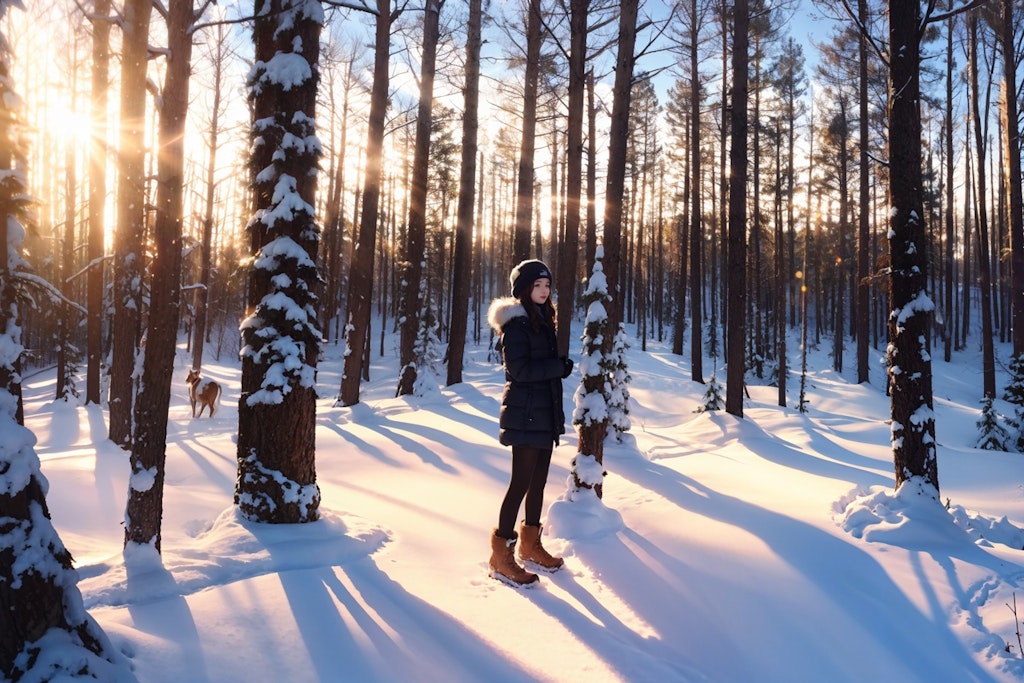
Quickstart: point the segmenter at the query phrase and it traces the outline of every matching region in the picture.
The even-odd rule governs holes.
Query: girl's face
[[[534,281],[531,291],[531,299],[535,304],[540,305],[544,304],[550,296],[551,281],[547,278],[540,278]]]

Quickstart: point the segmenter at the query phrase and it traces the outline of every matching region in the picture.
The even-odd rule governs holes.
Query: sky
[[[621,443],[606,445],[604,498],[566,500],[566,484],[577,441],[571,428],[554,455],[546,492],[544,544],[565,558],[565,567],[530,589],[515,589],[488,576],[489,538],[507,482],[511,455],[496,440],[502,373],[483,346],[469,349],[464,383],[422,398],[395,398],[398,340],[388,337],[384,358],[375,355],[361,404],[346,409],[332,405],[340,382],[341,348],[328,345],[318,374],[317,473],[323,496],[320,522],[295,526],[269,526],[242,521],[233,505],[239,364],[233,359],[206,360],[204,374],[225,386],[217,415],[192,420],[184,381],[191,358],[180,348],[172,390],[161,554],[121,555],[129,458],[106,439],[105,410],[53,402],[54,377],[50,371],[25,378],[26,423],[36,436],[54,526],[74,558],[84,604],[137,680],[148,683],[375,681],[630,681],[707,682],[1018,681],[1024,669],[1013,606],[1018,588],[1024,618],[1024,495],[1019,454],[976,450],[980,357],[972,348],[934,366],[941,502],[908,485],[896,493],[879,351],[867,385],[855,385],[855,368],[833,373],[825,345],[809,352],[808,413],[778,407],[776,388],[751,385],[742,420],[720,411],[696,413],[706,387],[689,381],[689,364],[656,341],[629,351],[632,428]],[[577,372],[567,381],[566,414],[570,413]],[[799,377],[792,376],[790,406],[796,405]]]

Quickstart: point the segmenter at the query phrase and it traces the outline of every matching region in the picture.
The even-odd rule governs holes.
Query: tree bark
[[[701,290],[703,278],[702,265],[702,246],[704,236],[702,226],[702,197],[703,179],[701,161],[701,89],[699,67],[699,43],[701,23],[698,19],[698,0],[690,0],[690,41],[689,52],[690,74],[690,190],[691,196],[689,242],[689,277],[691,328],[691,380],[703,384],[703,315]],[[682,298],[678,305],[683,306]],[[681,271],[686,269],[680,264]]]
[[[201,258],[199,280],[195,298],[195,311],[192,349],[193,353],[192,368],[201,370],[208,327],[212,260],[212,241],[214,222],[215,194],[216,187],[215,178],[219,139],[224,65],[227,55],[227,32],[225,27],[221,26],[216,29],[218,33],[218,38],[213,47],[213,98],[208,136],[209,157],[207,163],[205,185],[205,202],[201,241]]]
[[[59,274],[59,284],[61,293],[65,300],[59,304],[57,339],[57,370],[55,399],[67,401],[78,394],[73,383],[78,358],[74,343],[75,313],[69,302],[74,300],[71,276],[74,271],[74,244],[77,207],[76,196],[78,183],[76,153],[74,146],[68,145],[65,151],[64,216],[61,240],[61,256]],[[73,86],[75,78],[72,74]]]
[[[978,214],[977,227],[979,282],[981,290],[980,302],[982,330],[981,341],[983,354],[982,375],[984,397],[995,398],[996,391],[994,341],[991,295],[992,291],[989,240],[985,162],[987,155],[987,125],[981,116],[979,106],[981,98],[978,57],[977,13],[967,15],[969,100],[971,107],[978,172]],[[948,220],[952,221],[952,206],[950,206]],[[970,205],[965,205],[965,211],[970,211]],[[964,238],[970,240],[969,231]]]
[[[859,147],[858,220],[856,306],[857,369],[858,383],[869,382],[870,298],[869,270],[870,266],[870,219],[869,148],[867,36],[861,34],[858,43],[858,67]],[[867,20],[867,0],[858,0],[858,15],[861,25],[865,27]]]
[[[1014,0],[1002,0],[999,21],[999,39],[1002,49],[1004,78],[1002,104],[1002,121],[1005,138],[1004,149],[1005,178],[1007,193],[1007,205],[1011,250],[1012,295],[1011,300],[1012,311],[1013,351],[1015,357],[1024,354],[1024,198],[1022,194],[1020,126],[1018,110],[1018,94],[1016,82],[1017,64],[1017,55],[1013,21],[1014,17]]]
[[[627,160],[627,149],[633,69],[635,62],[636,25],[638,9],[638,0],[621,0],[613,97],[609,134],[609,146],[603,228],[604,268],[611,300],[608,312],[609,318],[605,343],[605,352],[610,352],[613,338],[624,311],[620,284],[621,236],[623,226],[625,181]]]
[[[192,42],[193,0],[169,0],[167,25],[169,42],[164,89],[161,94],[156,210],[150,303],[143,363],[142,381],[134,409],[135,434],[131,446],[131,473],[125,519],[125,543],[152,544],[160,552],[168,416],[180,306],[182,216],[183,212],[185,126],[188,109]]]
[[[943,297],[943,320],[942,331],[945,363],[950,363],[952,356],[953,339],[955,335],[954,316],[954,254],[955,234],[954,221],[955,213],[954,190],[955,185],[954,181],[953,100],[954,57],[953,44],[953,25],[951,21],[947,27],[945,126],[945,203],[944,220],[946,247],[943,256],[943,266],[945,279]]]
[[[731,128],[728,229],[728,299],[726,412],[738,417],[743,417],[746,321],[746,194],[747,172],[747,91],[749,9],[747,0],[736,0],[734,9],[733,46],[732,64],[733,72],[730,124]]]
[[[518,186],[513,243],[513,264],[531,257],[532,218],[534,198],[535,169],[534,165],[537,109],[538,86],[542,37],[540,0],[529,0],[527,11],[526,38],[526,55],[521,143],[518,167]]]
[[[470,277],[473,270],[472,257],[472,236],[474,229],[475,184],[477,169],[479,89],[482,22],[482,0],[469,0],[469,13],[467,33],[461,168],[453,263],[452,298],[447,366],[447,385],[461,384],[469,314]]]
[[[711,277],[712,283],[712,301],[710,321],[710,328],[713,335],[711,353],[716,359],[720,355],[716,346],[717,330],[719,317],[726,332],[723,336],[723,356],[728,360],[728,349],[729,337],[728,332],[730,308],[727,304],[730,284],[729,261],[729,199],[730,178],[727,163],[731,159],[728,152],[730,131],[731,113],[729,106],[729,65],[730,61],[729,22],[729,9],[727,0],[720,0],[718,15],[721,26],[721,98],[720,115],[719,180],[718,215],[722,251],[721,258],[723,266],[720,278],[717,278],[716,266],[713,260]],[[720,280],[722,295],[715,304],[716,291],[714,286],[716,279]]]
[[[592,272],[595,261],[597,224],[596,211],[597,177],[596,167],[597,151],[596,139],[597,135],[596,115],[598,110],[595,104],[595,89],[593,69],[589,69],[586,77],[588,130],[587,141],[588,148],[587,159],[587,198],[586,221],[586,273]]]
[[[109,50],[111,23],[107,18],[111,8],[111,0],[94,0],[92,25],[93,33],[91,79],[91,124],[96,142],[91,143],[89,149],[89,193],[88,244],[87,248],[89,267],[87,278],[87,355],[86,403],[99,405],[101,400],[102,330],[103,318],[105,210],[107,181],[106,176],[106,133],[110,54]]]
[[[780,120],[775,118],[775,192],[774,273],[773,277],[775,285],[774,300],[774,318],[777,348],[778,367],[777,374],[777,385],[778,406],[787,407],[787,384],[788,374],[786,308],[786,289],[785,258],[783,246],[783,205],[782,130]]]
[[[851,154],[849,149],[850,135],[850,125],[845,94],[840,94],[837,104],[838,110],[833,121],[832,127],[838,154],[837,162],[837,185],[839,209],[838,224],[837,267],[835,271],[835,301],[833,335],[833,369],[840,374],[844,368],[845,334],[846,322],[845,301],[849,263],[847,249],[850,227],[849,223],[850,205],[849,197],[850,189],[849,171]]]
[[[427,0],[424,19],[424,33],[421,60],[419,105],[416,122],[416,132],[404,263],[402,275],[404,286],[401,322],[400,353],[400,374],[397,396],[413,394],[418,372],[414,350],[421,319],[423,263],[425,256],[426,214],[426,200],[429,169],[429,158],[432,126],[433,92],[440,13],[443,4],[442,0]]]
[[[325,213],[324,229],[325,259],[327,272],[326,295],[322,308],[323,330],[327,338],[338,339],[337,330],[332,338],[330,330],[332,325],[337,328],[337,316],[344,315],[344,308],[340,307],[343,273],[348,260],[346,244],[344,207],[347,163],[348,137],[351,93],[355,83],[354,64],[356,55],[352,54],[345,61],[345,67],[342,102],[340,141],[333,155],[334,171]],[[334,106],[332,101],[332,121]]]
[[[242,372],[238,422],[236,503],[245,518],[265,523],[297,523],[317,520],[320,498],[315,471],[316,364],[321,339],[317,324],[317,289],[319,277],[315,261],[320,236],[314,217],[316,170],[320,149],[314,128],[318,74],[318,52],[323,13],[319,0],[255,0],[254,39],[256,60],[249,83],[254,115],[252,155],[250,159],[255,215],[249,226],[254,262],[248,273],[248,317],[242,322]],[[290,72],[302,75],[279,82],[277,74]],[[270,68],[283,63],[288,69]]]
[[[897,489],[911,479],[919,479],[927,486],[933,487],[936,500],[939,493],[934,422],[931,363],[928,348],[928,322],[934,306],[926,291],[928,268],[923,204],[920,93],[920,73],[921,9],[918,0],[891,4],[889,8],[889,43],[892,47],[889,80],[889,123],[891,202],[889,233],[891,263],[889,283],[890,306],[888,360],[890,384],[891,428]]]
[[[557,285],[558,293],[557,348],[560,356],[568,356],[570,351],[572,319],[575,308],[576,281],[579,264],[579,252],[578,248],[581,214],[584,102],[585,93],[588,4],[587,0],[570,0],[570,47],[568,63],[566,170],[566,187],[563,247],[559,255]]]
[[[390,68],[390,34],[392,22],[398,17],[390,12],[390,0],[376,0],[377,13],[375,19],[375,56],[368,125],[362,203],[359,221],[359,232],[351,265],[347,311],[348,315],[345,358],[339,396],[340,404],[350,406],[359,402],[361,380],[364,370],[364,353],[368,350],[373,281],[373,267],[378,226],[385,116],[387,112]]]
[[[118,156],[119,177],[117,195],[118,219],[114,243],[112,348],[109,408],[109,439],[124,448],[130,448],[132,433],[131,420],[134,396],[134,366],[139,345],[142,298],[141,280],[145,271],[144,258],[146,187],[145,146],[147,57],[152,0],[126,0],[121,23],[123,31],[120,133]]]

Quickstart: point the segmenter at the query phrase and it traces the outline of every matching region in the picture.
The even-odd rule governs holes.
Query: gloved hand
[[[562,378],[564,379],[568,377],[573,372],[574,363],[571,358],[565,357],[561,359],[563,363],[563,371]]]

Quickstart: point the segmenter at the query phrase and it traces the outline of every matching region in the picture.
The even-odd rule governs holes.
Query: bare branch
[[[152,0],[152,6],[161,17],[166,21],[169,15],[169,11],[167,7],[162,0]]]
[[[857,28],[859,33],[863,36],[869,45],[886,67],[889,67],[889,62],[884,49],[875,39],[870,33],[865,25],[861,23],[858,13],[851,7],[848,0],[841,0],[842,5],[849,17]]]
[[[971,0],[962,6],[932,15],[932,11],[934,8],[934,0],[929,1],[929,11],[926,15],[923,21],[923,26],[933,23],[937,23],[988,4],[991,0]]]
[[[364,12],[368,13],[375,16],[378,14],[377,10],[364,3],[357,3],[347,2],[343,0],[322,0],[322,3],[327,6]]]

